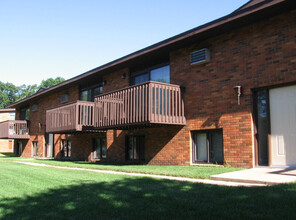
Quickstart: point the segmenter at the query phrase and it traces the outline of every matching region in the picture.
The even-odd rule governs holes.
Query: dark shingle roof
[[[251,7],[256,5],[260,3],[264,3],[272,1],[270,0],[251,0],[249,1],[245,4],[241,6],[241,7],[236,10],[237,11],[243,10]]]

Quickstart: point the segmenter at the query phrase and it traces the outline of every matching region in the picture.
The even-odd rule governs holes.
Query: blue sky
[[[68,79],[113,60],[203,24],[228,14],[247,2],[248,0],[147,0],[110,0],[106,1],[96,0],[0,0],[0,82],[10,82],[16,85],[27,84],[39,84],[42,79],[60,76]]]

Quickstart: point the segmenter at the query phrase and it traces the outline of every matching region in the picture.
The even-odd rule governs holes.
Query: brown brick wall
[[[103,92],[106,93],[110,92],[130,86],[129,85],[129,69],[127,68],[120,70],[109,74],[104,76],[103,79],[106,83],[103,88]],[[123,79],[120,77],[124,74],[125,75],[125,79]]]
[[[242,166],[249,167],[253,166],[254,154],[253,133],[252,128],[253,124],[252,111],[252,89],[260,87],[276,85],[292,82],[296,82],[296,54],[295,50],[296,44],[296,10],[287,14],[278,16],[234,31],[196,44],[186,48],[171,53],[171,82],[185,86],[186,90],[184,94],[186,117],[188,130],[198,130],[218,128],[223,128],[224,156],[225,162],[235,166]],[[209,63],[200,65],[190,65],[189,60],[189,53],[205,47],[211,49],[211,60]],[[237,105],[237,97],[234,91],[233,87],[239,84],[243,86],[244,93],[241,99],[241,105]]]
[[[184,165],[190,163],[190,148],[188,148],[190,142],[189,133],[184,129],[180,126],[169,126],[167,127],[150,128],[144,129],[140,129],[125,131],[108,131],[107,135],[108,159],[115,162],[126,162],[126,150],[125,145],[126,135],[141,135],[145,136],[145,159],[144,163],[150,164],[171,165]]]
[[[127,133],[127,131],[112,130],[108,130],[107,135],[106,133],[107,141],[107,159],[114,162],[118,162],[120,163],[125,162],[125,137]]]
[[[265,86],[279,85],[289,82],[296,82],[296,54],[295,50],[296,44],[296,12],[294,11],[288,14],[279,16],[244,27],[238,30],[203,41],[186,48],[175,51],[170,54],[171,82],[185,87],[184,98],[187,124],[184,128],[169,127],[145,129],[126,132],[116,138],[115,134],[109,141],[110,159],[118,156],[124,161],[124,140],[125,134],[144,134],[146,142],[145,157],[147,164],[177,164],[181,165],[190,164],[191,160],[191,131],[222,128],[223,132],[224,162],[234,166],[253,167],[254,163],[253,117],[252,89]],[[211,60],[208,64],[196,65],[190,65],[189,58],[191,52],[205,47],[211,49]],[[237,105],[237,96],[233,87],[239,84],[243,86],[244,93],[241,99],[241,105]],[[114,144],[110,144],[113,139]]]
[[[290,82],[296,82],[296,10],[257,23],[194,44],[189,47],[170,52],[171,82],[185,87],[184,97],[187,125],[183,127],[166,127],[152,128],[124,131],[107,130],[107,156],[109,161],[120,162],[125,162],[125,135],[145,135],[145,155],[146,163],[153,164],[187,165],[191,163],[191,131],[222,128],[223,134],[224,162],[233,166],[254,167],[254,152],[252,104],[252,89],[260,87],[278,85]],[[92,137],[99,134],[81,134],[69,136],[72,142],[72,151],[73,159],[90,160],[92,147]],[[129,85],[129,69],[124,69],[107,75],[102,78],[107,83],[104,87],[104,92],[110,92],[125,87]],[[189,57],[191,52],[205,47],[211,50],[211,61],[205,64],[197,65],[190,65]],[[35,137],[42,142],[42,138],[36,135],[44,135],[44,127],[38,132],[38,122],[45,122],[45,114],[32,113],[31,131],[33,135],[27,145],[31,146],[31,142]],[[44,109],[58,105],[60,93],[48,97],[40,102]],[[237,105],[237,96],[233,87],[239,84],[243,86],[243,95],[241,99],[241,105]],[[60,142],[61,136],[55,134],[55,155],[59,157]],[[78,99],[78,88],[74,88],[69,92],[72,101]],[[30,147],[24,151],[24,156],[30,156]],[[127,76],[124,80],[120,77],[123,73]]]

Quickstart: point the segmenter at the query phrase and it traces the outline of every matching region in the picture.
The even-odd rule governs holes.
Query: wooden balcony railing
[[[185,125],[186,121],[184,115],[184,104],[182,99],[180,86],[156,82],[147,82],[105,94],[96,97],[94,102],[77,101],[73,103],[47,110],[46,115],[46,131],[52,133],[69,133],[75,131],[90,131],[112,129],[125,129],[134,126],[138,126],[145,127],[155,125]]]
[[[95,98],[94,127],[120,129],[126,127],[139,125],[142,126],[155,124],[184,125],[186,124],[184,113],[184,104],[182,99],[180,86],[150,81],[123,89],[98,96]]]
[[[10,121],[1,122],[0,125],[0,138],[3,139],[30,139],[28,126],[26,120],[8,120]]]
[[[76,102],[66,105],[54,108],[46,111],[46,132],[55,133],[61,133],[75,131],[81,131],[85,128],[93,127],[94,123],[94,103],[92,102],[80,101],[76,101]]]

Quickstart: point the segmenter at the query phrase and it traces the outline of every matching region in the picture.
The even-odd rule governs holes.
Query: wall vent
[[[190,63],[191,65],[195,64],[202,63],[210,61],[210,53],[209,49],[205,48],[199,50],[192,52],[191,51],[190,58]]]

